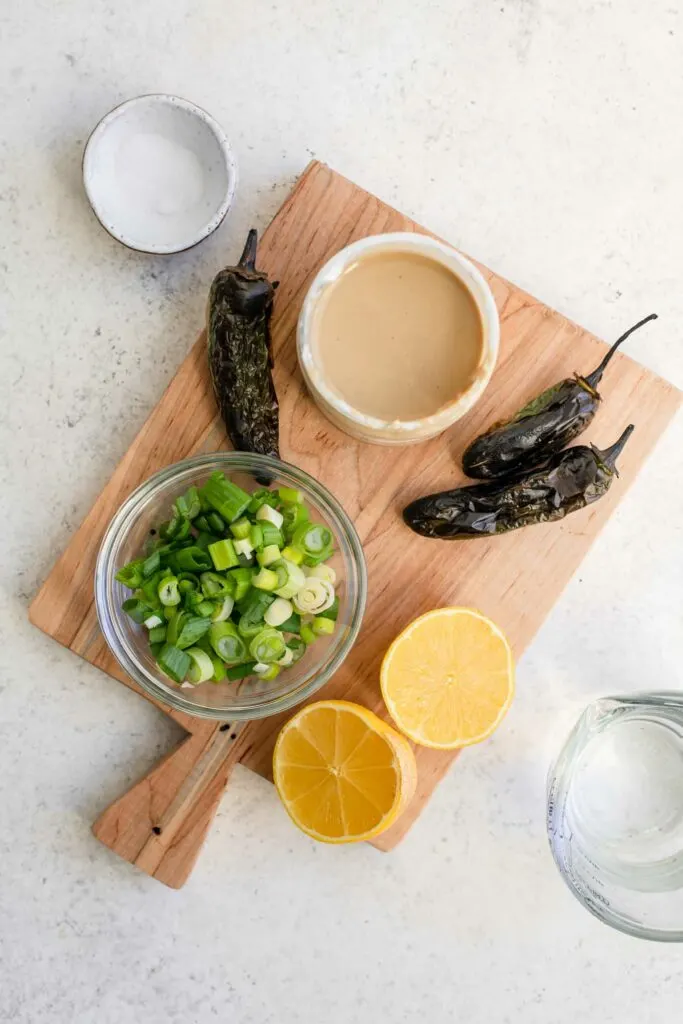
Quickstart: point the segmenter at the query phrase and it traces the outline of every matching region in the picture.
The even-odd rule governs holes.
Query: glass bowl
[[[124,670],[151,696],[177,710],[201,717],[223,720],[258,719],[287,710],[319,690],[342,664],[359,632],[366,603],[367,573],[361,544],[352,522],[328,490],[304,471],[273,458],[242,452],[220,452],[192,457],[161,470],[137,488],[119,509],[106,531],[98,557],[95,576],[95,594],[98,619],[107,644]],[[263,486],[266,479],[272,487],[285,486],[302,490],[313,519],[329,527],[335,539],[335,552],[329,563],[336,571],[339,612],[335,634],[319,638],[300,661],[270,682],[253,676],[239,682],[207,683],[188,689],[174,685],[160,670],[150,652],[145,628],[134,623],[120,607],[131,591],[115,579],[116,572],[127,562],[139,557],[150,532],[169,516],[173,501],[192,485],[202,486],[216,470],[222,471],[248,492]]]

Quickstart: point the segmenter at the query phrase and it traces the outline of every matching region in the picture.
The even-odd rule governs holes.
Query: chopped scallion
[[[262,568],[259,572],[252,577],[252,586],[265,591],[274,591],[278,586],[278,577],[277,573],[267,568]]]
[[[184,495],[177,498],[175,502],[175,507],[179,516],[192,521],[201,512],[201,506],[198,491],[195,486],[191,486]]]
[[[283,636],[277,629],[268,627],[260,631],[252,640],[249,646],[250,653],[257,662],[269,664],[276,662],[284,653],[286,645]]]
[[[314,618],[311,624],[311,629],[317,636],[332,635],[335,629],[335,622],[331,619],[320,616]]]
[[[191,682],[196,685],[200,684],[211,679],[214,673],[214,666],[210,656],[205,651],[196,646],[188,648],[185,652],[192,661],[187,672],[187,679]]]
[[[250,495],[235,484],[225,478],[221,472],[215,472],[209,479],[203,488],[201,494],[203,499],[229,523],[234,522],[244,513],[252,499]]]
[[[243,638],[239,634],[236,625],[229,621],[213,623],[209,630],[209,641],[216,654],[225,662],[229,664],[234,664],[244,661],[247,656],[247,648]]]
[[[239,564],[239,560],[235,551],[232,540],[226,538],[211,544],[208,549],[209,554],[216,570],[226,570]]]
[[[279,530],[283,523],[283,515],[276,509],[267,504],[263,504],[256,513],[256,517],[257,521],[267,522]]]
[[[181,600],[181,595],[179,591],[179,583],[177,577],[171,576],[160,579],[158,586],[158,597],[162,605],[167,607],[178,605]]]
[[[241,517],[230,525],[230,532],[236,540],[240,540],[249,539],[251,530],[251,523],[249,519],[245,517]]]
[[[171,644],[167,643],[162,647],[158,657],[158,664],[163,672],[176,682],[180,683],[184,680],[186,676],[191,663],[191,660],[185,651],[179,649]]]

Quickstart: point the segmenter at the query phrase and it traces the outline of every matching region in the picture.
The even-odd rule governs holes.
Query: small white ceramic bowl
[[[490,380],[498,357],[500,332],[498,311],[490,287],[474,264],[448,245],[427,235],[409,232],[396,232],[366,237],[344,248],[327,262],[313,280],[304,301],[297,326],[297,352],[303,376],[315,402],[330,420],[339,428],[363,441],[384,444],[403,444],[424,441],[441,433],[466,414],[480,398]],[[388,421],[367,415],[354,408],[325,378],[315,352],[314,333],[315,312],[324,292],[347,269],[367,253],[406,252],[419,254],[444,266],[464,284],[477,305],[483,329],[482,358],[475,377],[470,386],[454,400],[431,415],[421,419]]]
[[[168,254],[189,249],[211,234],[222,222],[232,202],[237,182],[236,162],[224,131],[208,113],[189,101],[168,94],[151,94],[128,100],[111,111],[99,122],[87,142],[83,160],[83,173],[85,189],[93,210],[106,231],[129,248],[153,254]]]

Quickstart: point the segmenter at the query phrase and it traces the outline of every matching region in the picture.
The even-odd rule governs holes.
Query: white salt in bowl
[[[111,111],[99,122],[87,142],[83,160],[83,174],[85,189],[92,208],[105,230],[129,248],[153,254],[168,254],[189,249],[211,234],[222,222],[232,202],[237,182],[236,162],[224,130],[207,112],[189,101],[167,94],[151,94],[128,100]]]

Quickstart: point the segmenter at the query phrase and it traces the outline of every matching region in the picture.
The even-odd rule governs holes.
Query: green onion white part
[[[331,607],[334,601],[334,588],[330,582],[313,577],[307,577],[303,585],[294,596],[293,601],[295,607],[301,614],[311,614],[315,615]]]
[[[279,596],[266,610],[264,614],[264,620],[269,626],[276,627],[280,626],[292,616],[294,609],[290,601]]]
[[[256,514],[256,519],[260,521],[266,521],[270,523],[278,529],[282,526],[284,519],[283,515],[278,510],[273,508],[269,505],[263,504],[258,510]]]
[[[327,581],[333,585],[336,581],[336,573],[333,568],[325,564],[321,564],[313,567],[305,567],[304,570],[306,576],[322,579]]]

